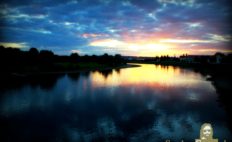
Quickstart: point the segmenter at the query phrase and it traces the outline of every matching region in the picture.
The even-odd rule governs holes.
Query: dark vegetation
[[[215,88],[218,95],[218,99],[217,100],[220,106],[223,107],[227,115],[227,121],[225,125],[228,125],[232,133],[232,109],[231,105],[232,85],[232,54],[215,53],[214,55],[183,55],[179,57],[171,57],[167,56],[155,57],[127,57],[127,62],[135,63],[139,63],[156,64],[163,66],[174,66],[192,70],[201,74],[206,77],[207,77],[208,80],[212,82],[212,83]]]
[[[226,124],[229,128],[232,134],[232,109],[231,105],[232,85],[232,70],[231,66],[232,64],[217,64],[215,65],[206,65],[191,67],[194,71],[198,72],[205,76],[208,76],[208,80],[211,81],[212,84],[215,88],[218,95],[217,101],[222,108],[224,108],[225,111],[227,115],[226,120],[227,118]],[[188,68],[190,67],[185,67]]]
[[[232,54],[227,54],[219,53],[219,52],[212,55],[188,55],[186,54],[179,57],[171,57],[167,55],[168,56],[152,57],[127,57],[127,62],[142,63],[150,63],[172,65],[191,65],[191,66],[195,64],[232,64]]]
[[[175,66],[183,68],[192,70],[201,74],[206,77],[207,77],[208,80],[212,82],[212,84],[215,88],[218,95],[218,96],[217,100],[220,106],[223,107],[227,115],[227,122],[225,122],[225,125],[228,125],[231,132],[232,132],[232,109],[231,105],[232,85],[232,54],[227,54],[227,55],[220,53],[216,53],[215,55],[209,56],[191,56],[185,55],[178,57],[180,58],[164,56],[152,58],[136,59],[138,60],[134,59],[130,62],[135,62],[157,64],[164,66]]]
[[[25,73],[46,72],[50,72],[69,71],[73,71],[87,69],[99,69],[104,68],[115,67],[125,65],[125,62],[121,56],[121,55],[117,54],[114,56],[106,54],[99,56],[94,55],[90,56],[87,55],[81,56],[77,53],[73,53],[69,56],[62,56],[54,54],[52,51],[47,50],[43,50],[39,51],[35,48],[32,48],[28,51],[21,51],[20,49],[12,48],[6,48],[2,46],[0,46],[0,58],[1,72],[14,73]]]

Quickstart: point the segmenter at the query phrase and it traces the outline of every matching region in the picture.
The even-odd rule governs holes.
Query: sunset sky
[[[73,52],[77,52],[82,55],[87,54],[91,55],[93,54],[100,55],[106,53],[114,55],[115,54],[138,56],[157,56],[164,55],[177,56],[183,54],[213,54],[216,52],[223,52],[227,53],[232,52],[231,42],[232,36],[232,25],[229,20],[232,16],[230,4],[230,0],[1,0],[0,5],[0,45],[19,48],[23,50],[27,50],[31,47],[35,47],[41,50],[44,49],[51,50],[57,54],[61,54],[68,55]]]

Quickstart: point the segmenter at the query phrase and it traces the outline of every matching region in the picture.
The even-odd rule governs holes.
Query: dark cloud
[[[130,2],[138,7],[148,11],[153,11],[157,9],[157,8],[161,6],[159,2],[155,0],[130,0]]]
[[[17,6],[21,6],[30,5],[32,1],[33,4],[33,0],[25,0],[21,1],[15,0],[1,0],[0,5],[9,5],[13,7]]]

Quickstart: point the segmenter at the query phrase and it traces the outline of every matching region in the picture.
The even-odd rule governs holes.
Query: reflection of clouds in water
[[[49,108],[52,104],[54,100],[53,97],[49,97],[49,92],[45,92],[40,89],[40,88],[33,89],[26,87],[16,91],[14,91],[8,94],[2,99],[1,100],[0,106],[1,114],[6,115],[13,115],[18,113],[22,113],[25,112],[34,107],[37,107],[43,109],[44,107],[45,106]],[[44,92],[43,94],[38,93],[40,92]]]
[[[162,138],[166,139],[171,137],[175,137],[175,139],[192,138],[192,140],[198,136],[199,128],[202,122],[210,121],[218,128],[217,133],[222,136],[228,136],[227,130],[223,127],[224,113],[216,104],[216,95],[215,90],[211,84],[200,77],[200,75],[179,69],[178,72],[184,72],[183,76],[188,77],[193,77],[196,82],[192,85],[191,84],[174,86],[155,82],[145,82],[143,78],[141,84],[126,84],[120,76],[125,72],[129,72],[130,69],[124,69],[119,72],[113,72],[104,79],[106,85],[96,85],[96,81],[92,78],[95,74],[95,72],[86,77],[82,74],[76,76],[74,75],[65,76],[58,81],[52,90],[45,90],[38,88],[25,87],[7,94],[0,100],[0,114],[5,116],[12,117],[23,114],[33,115],[35,111],[38,113],[40,121],[48,123],[58,119],[58,123],[54,124],[61,131],[59,135],[65,135],[66,139],[71,141],[82,140],[101,139],[110,135],[109,137],[113,137],[118,139],[127,138],[131,141],[139,141],[143,140],[147,141],[158,140]],[[113,85],[108,84],[108,80],[112,80],[117,83]],[[165,72],[169,71],[165,67]],[[23,118],[25,122],[28,118]],[[33,129],[33,125],[28,127]],[[173,69],[172,74],[176,73]],[[146,78],[148,76],[141,76]],[[46,129],[46,125],[45,127],[41,129]],[[55,131],[53,133],[59,133]]]
[[[154,130],[159,132],[162,137],[167,137],[165,138],[171,139],[175,138],[175,140],[186,139],[194,138],[196,135],[195,131],[199,131],[197,126],[201,124],[198,120],[197,117],[190,113],[189,114],[185,114],[173,115],[164,114],[160,115],[160,116],[156,123],[158,124],[154,125]]]
[[[102,119],[98,119],[96,126],[94,129],[94,131],[81,131],[75,128],[71,127],[67,127],[64,129],[67,140],[72,142],[77,141],[92,141],[97,139],[101,139],[110,141],[111,137],[112,138],[122,137],[122,132],[116,128],[114,121],[109,118],[100,118]]]
[[[192,92],[191,92],[187,94],[186,95],[187,99],[189,99],[191,101],[199,101],[198,95],[196,93]]]
[[[118,130],[117,129],[115,125],[114,121],[110,120],[111,119],[101,118],[103,119],[99,119],[97,123],[97,130],[100,135],[109,137],[112,136],[116,136],[121,134],[122,133]]]

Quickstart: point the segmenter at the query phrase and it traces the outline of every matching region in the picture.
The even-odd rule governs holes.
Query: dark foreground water
[[[218,95],[215,88],[210,81],[207,81],[206,77],[192,71],[170,66],[166,67],[157,65],[142,65],[141,67],[91,72],[70,74],[54,74],[37,76],[25,79],[22,81],[14,81],[0,89],[0,141],[3,142],[46,142],[86,142],[97,141],[101,142],[108,141],[122,142],[126,141],[137,142],[149,142],[164,141],[169,138],[172,141],[193,141],[199,137],[200,126],[206,122],[211,123],[214,129],[214,138],[218,138],[221,141],[230,139],[231,134],[227,125],[227,115],[223,108],[218,101]]]

